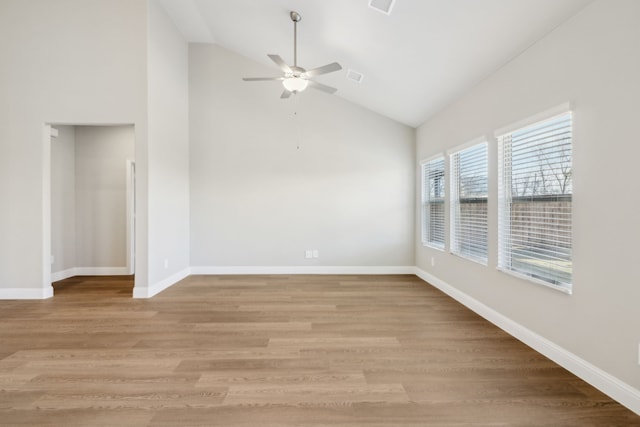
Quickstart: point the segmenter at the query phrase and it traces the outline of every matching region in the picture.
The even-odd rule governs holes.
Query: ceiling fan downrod
[[[302,18],[300,14],[294,11],[290,11],[290,17],[294,24],[294,67],[297,67],[297,24]]]

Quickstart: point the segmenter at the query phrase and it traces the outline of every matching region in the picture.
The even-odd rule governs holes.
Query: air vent
[[[361,83],[363,79],[363,74],[358,72],[351,69],[350,68],[347,72],[347,79],[348,79],[357,83]]]
[[[387,15],[390,15],[392,9],[395,3],[395,0],[369,0],[369,7],[370,7],[375,10],[383,13]]]

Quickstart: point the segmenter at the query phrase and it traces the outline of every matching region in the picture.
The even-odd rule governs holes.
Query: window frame
[[[513,170],[511,160],[512,152],[511,135],[569,114],[570,126],[570,166],[573,171],[574,123],[574,114],[569,103],[565,103],[495,131],[495,136],[498,142],[498,260],[497,269],[505,273],[533,283],[545,286],[568,294],[572,294],[573,284],[573,208],[573,179],[571,179],[571,193],[532,196],[514,197],[512,193],[513,178],[512,174]],[[510,246],[513,234],[512,205],[515,199],[527,200],[531,202],[544,203],[548,201],[569,201],[569,220],[570,246],[571,276],[569,282],[553,282],[542,277],[527,273],[509,266],[506,264],[512,264],[513,251]],[[505,167],[507,157],[509,161],[510,168]],[[510,257],[506,261],[504,257]]]
[[[489,148],[489,144],[486,137],[482,136],[452,149],[447,152],[449,159],[449,181],[450,191],[449,202],[450,220],[449,249],[450,253],[465,259],[487,266],[489,254]],[[484,145],[485,151],[485,195],[482,197],[476,197],[468,198],[468,203],[481,203],[485,204],[484,233],[484,254],[481,256],[475,256],[462,250],[459,246],[458,231],[458,221],[463,215],[457,210],[462,204],[459,191],[460,171],[459,167],[454,163],[459,160],[460,154],[468,150],[474,149]]]
[[[446,242],[445,229],[446,231],[446,184],[447,180],[446,175],[446,159],[444,153],[439,153],[420,162],[421,190],[421,197],[422,201],[421,206],[421,240],[423,246],[432,248],[443,251],[445,250]],[[442,161],[442,173],[441,177],[442,197],[432,201],[430,197],[430,191],[427,191],[427,180],[426,173],[431,164]],[[431,206],[435,204],[441,205],[443,213],[442,216],[442,243],[432,238]]]

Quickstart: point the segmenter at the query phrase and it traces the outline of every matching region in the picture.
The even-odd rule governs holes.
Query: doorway
[[[49,283],[77,276],[118,276],[133,275],[135,271],[135,133],[133,125],[106,125],[54,124],[49,126],[49,170],[44,173],[49,176],[49,213],[50,243],[44,247],[49,249]]]

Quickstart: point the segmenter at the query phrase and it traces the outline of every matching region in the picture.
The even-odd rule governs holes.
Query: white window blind
[[[499,136],[499,241],[498,268],[503,270],[567,292],[571,292],[572,276],[572,114],[568,112],[563,114]]]
[[[454,153],[450,157],[451,196],[450,201],[451,223],[451,252],[486,265],[487,261],[487,225],[488,173],[488,158],[487,143],[483,142]]]
[[[444,249],[445,197],[445,182],[444,157],[438,157],[422,164],[423,195],[422,200],[422,240],[423,244],[441,249]]]

